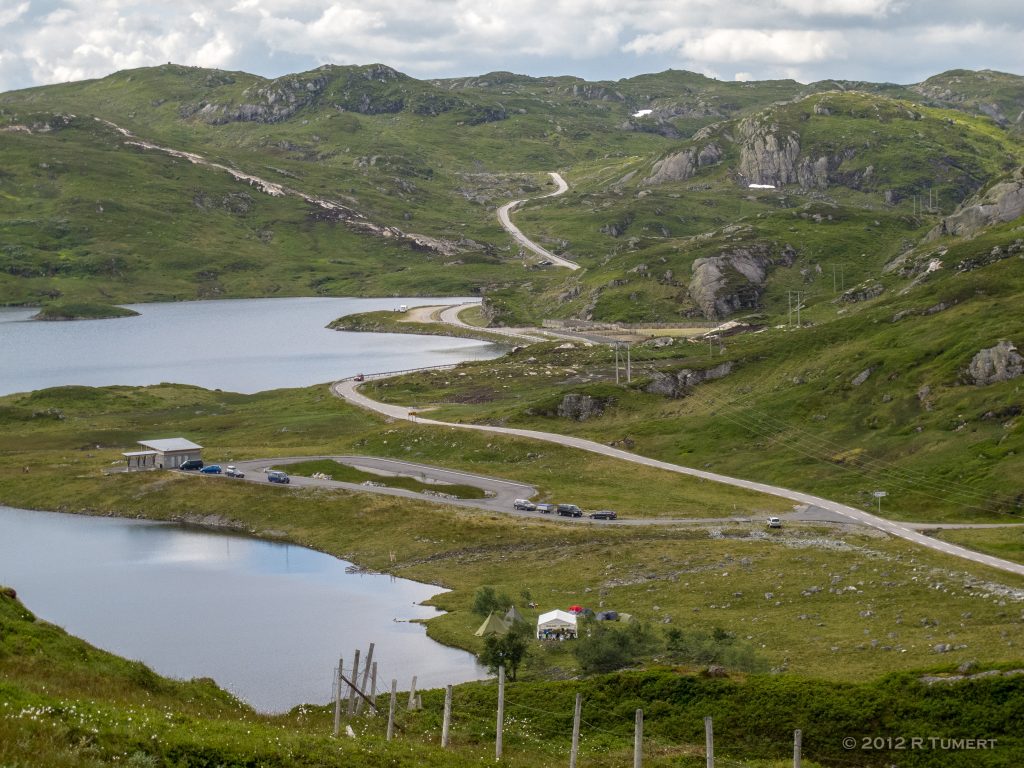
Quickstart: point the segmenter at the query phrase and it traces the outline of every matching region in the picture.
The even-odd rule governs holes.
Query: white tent
[[[539,616],[537,624],[537,639],[561,639],[577,637],[577,616],[568,612],[556,609]]]

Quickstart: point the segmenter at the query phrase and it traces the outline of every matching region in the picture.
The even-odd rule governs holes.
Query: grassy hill
[[[1023,97],[1022,77],[997,73],[947,73],[913,87],[827,81],[804,86],[792,81],[725,83],[688,72],[671,71],[596,84],[569,77],[532,78],[499,72],[472,78],[419,81],[380,64],[357,67],[330,66],[269,81],[252,75],[171,65],[121,72],[99,80],[0,93],[0,137],[6,162],[0,172],[0,302],[30,304],[55,300],[132,301],[226,296],[396,294],[418,287],[437,294],[480,292],[491,297],[489,314],[497,323],[572,316],[617,320],[668,320],[702,311],[688,296],[693,260],[731,248],[739,225],[743,242],[789,244],[797,253],[790,274],[771,275],[753,303],[772,309],[792,286],[792,273],[840,267],[853,283],[865,278],[968,197],[1022,161],[1020,138],[1008,116]],[[528,234],[587,267],[581,275],[526,266],[496,222],[493,210],[503,202],[543,191],[547,171],[558,169],[571,181],[570,194],[526,207],[516,218]],[[230,172],[250,174],[290,191],[277,197],[232,178]],[[139,145],[139,141],[201,156],[216,168]],[[748,183],[776,183],[777,193],[747,190]],[[330,201],[328,212],[301,196]]]

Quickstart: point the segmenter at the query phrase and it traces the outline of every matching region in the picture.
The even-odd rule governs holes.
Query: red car
[[[362,382],[366,379],[362,373],[358,374],[354,377],[354,381],[358,382]]]

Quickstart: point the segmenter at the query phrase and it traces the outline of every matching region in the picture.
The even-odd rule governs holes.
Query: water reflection
[[[331,670],[339,655],[350,657],[353,649],[375,642],[382,678],[397,677],[404,684],[416,674],[422,686],[436,686],[483,677],[472,656],[427,640],[423,627],[406,621],[436,615],[435,609],[416,605],[441,589],[389,576],[346,572],[345,562],[302,547],[161,523],[24,511],[0,506],[0,583],[13,586],[32,611],[92,643],[124,656],[143,660],[162,674],[178,677],[211,677],[261,710],[280,711],[303,702],[326,702],[331,692]]]

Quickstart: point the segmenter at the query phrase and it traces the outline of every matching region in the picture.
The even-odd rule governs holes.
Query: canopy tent
[[[556,609],[539,616],[537,624],[537,639],[561,639],[577,637],[577,617],[571,613]]]
[[[480,627],[474,634],[479,637],[484,637],[494,635],[504,634],[508,632],[509,627],[506,622],[492,611],[488,616]]]

